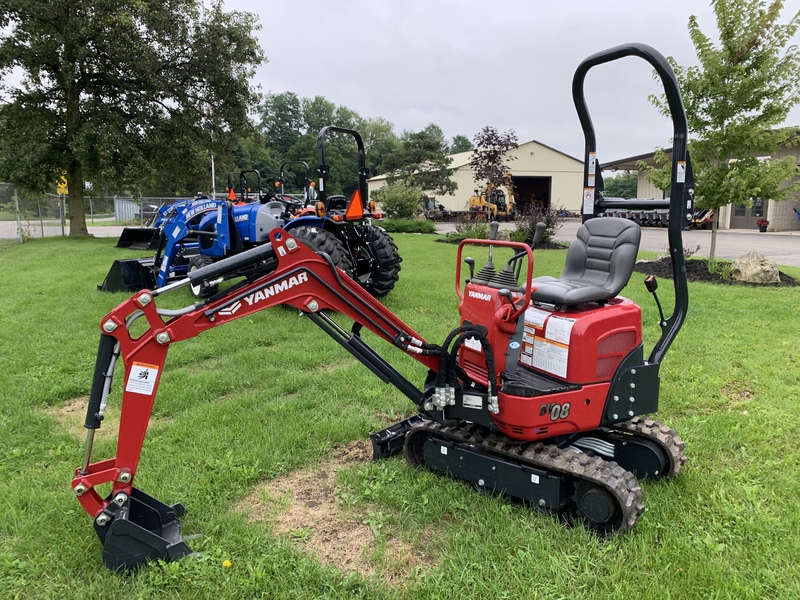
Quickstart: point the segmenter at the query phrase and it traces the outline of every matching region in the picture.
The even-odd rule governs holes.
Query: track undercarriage
[[[405,436],[404,450],[406,459],[411,466],[442,472],[472,484],[477,489],[512,497],[547,513],[558,515],[568,521],[581,521],[592,531],[605,535],[630,531],[644,510],[642,495],[637,479],[675,478],[686,460],[684,444],[676,432],[657,421],[636,418],[573,440],[549,440],[542,442],[521,442],[476,424],[465,422],[449,425],[428,421],[415,425]],[[601,436],[606,445],[601,454],[588,448],[587,440],[597,441]],[[620,462],[640,465],[634,472],[620,466]],[[629,443],[633,451],[625,451]],[[643,457],[642,446],[647,449]],[[599,438],[589,438],[595,433]]]

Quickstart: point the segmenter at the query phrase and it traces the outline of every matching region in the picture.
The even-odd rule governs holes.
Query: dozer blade
[[[403,450],[406,434],[415,426],[425,421],[427,419],[420,414],[415,414],[384,429],[370,435],[373,448],[373,460],[378,460],[382,458],[387,458]]]
[[[153,289],[157,286],[154,269],[154,262],[152,258],[135,258],[131,259],[115,260],[104,281],[98,288],[102,291],[113,292],[132,292],[144,289]]]
[[[128,227],[124,228],[116,246],[119,248],[127,248],[141,250],[156,250],[159,243],[160,233],[160,229],[148,227]]]
[[[193,553],[181,535],[179,518],[185,514],[186,510],[181,503],[169,506],[133,487],[130,497],[124,506],[116,510],[112,521],[104,526],[99,525],[95,519],[94,527],[103,545],[102,559],[105,565],[112,570],[132,571],[152,560],[172,561]]]

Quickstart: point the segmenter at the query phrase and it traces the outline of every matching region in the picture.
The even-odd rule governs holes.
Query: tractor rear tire
[[[190,273],[213,263],[214,259],[210,257],[202,255],[194,255],[189,258],[188,265],[188,272]],[[197,298],[202,299],[210,297],[217,293],[218,289],[218,285],[210,286],[206,286],[190,284],[191,293]]]
[[[335,265],[350,276],[352,276],[354,268],[352,261],[348,252],[343,243],[333,234],[317,227],[307,226],[301,226],[290,230],[289,233],[315,252],[328,254]]]
[[[365,230],[364,237],[374,261],[372,269],[368,280],[364,286],[367,291],[375,297],[382,297],[391,292],[399,278],[400,264],[402,259],[392,238],[386,231],[379,227],[371,226]]]

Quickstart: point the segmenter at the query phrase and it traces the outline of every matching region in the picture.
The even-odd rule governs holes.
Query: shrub
[[[419,209],[422,193],[421,189],[414,187],[408,187],[398,183],[393,183],[387,185],[372,193],[372,199],[379,203],[383,212],[391,219],[411,219]]]
[[[389,219],[381,221],[376,221],[375,224],[390,233],[413,233],[432,234],[436,233],[434,222],[426,220],[400,219]]]
[[[520,217],[516,220],[516,231],[511,234],[511,240],[530,243],[535,232],[537,223],[544,222],[546,227],[541,243],[545,244],[553,242],[554,238],[561,226],[563,219],[560,215],[565,212],[563,208],[550,206],[552,207],[545,209],[540,208],[537,206],[532,206]]]
[[[450,243],[459,243],[464,239],[488,239],[488,224],[484,221],[477,221],[468,219],[463,216],[459,216],[455,223],[455,231],[448,233],[442,241]]]

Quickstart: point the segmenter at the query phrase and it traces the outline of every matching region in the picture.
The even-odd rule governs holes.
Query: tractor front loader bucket
[[[160,236],[160,229],[151,227],[125,227],[116,245],[119,248],[128,248],[138,250],[157,250]]]
[[[144,289],[154,289],[156,285],[155,273],[153,267],[155,261],[151,258],[135,258],[131,259],[115,260],[105,279],[98,289],[102,291],[115,292],[132,292]]]
[[[112,570],[132,571],[152,560],[172,561],[193,553],[181,535],[179,518],[187,512],[181,503],[168,506],[134,487],[124,505],[118,508],[111,502],[108,507],[94,522],[94,527],[103,545],[102,559],[105,565]]]

